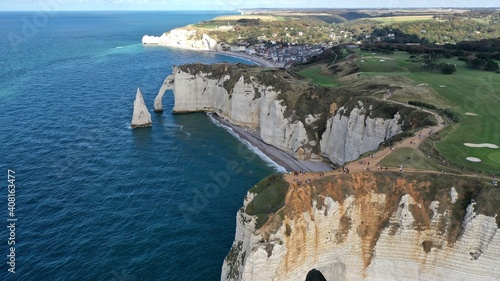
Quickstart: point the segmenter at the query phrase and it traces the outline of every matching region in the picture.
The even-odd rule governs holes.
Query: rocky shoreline
[[[217,54],[239,58],[251,61],[261,66],[266,67],[278,67],[271,62],[270,62],[262,58],[255,56],[249,55],[245,53],[240,52],[222,51],[216,51]]]
[[[232,129],[236,134],[266,155],[273,161],[284,168],[288,171],[296,171],[319,172],[329,171],[333,169],[328,165],[326,163],[314,161],[306,161],[298,160],[288,154],[277,148],[264,142],[258,135],[251,131],[232,124],[228,121],[214,113],[210,115],[217,121],[223,125]]]

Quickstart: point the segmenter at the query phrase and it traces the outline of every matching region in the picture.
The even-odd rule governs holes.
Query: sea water
[[[140,87],[147,105],[152,111],[154,98],[173,65],[196,62],[212,63],[221,61],[242,62],[238,59],[210,53],[141,45],[141,39],[144,34],[158,35],[173,28],[213,18],[220,14],[213,12],[62,12],[42,15],[37,12],[1,12],[0,17],[0,217],[0,280],[219,280],[222,263],[234,237],[236,213],[249,187],[278,169],[256,155],[254,151],[202,113],[171,115],[174,100],[171,90],[164,96],[164,114],[152,113],[153,127],[131,130],[130,126],[136,89]],[[8,171],[15,172],[15,195],[9,195]],[[14,247],[15,274],[7,262],[11,260]],[[9,198],[15,198],[15,206],[9,210]],[[16,225],[14,230],[7,228],[12,222]]]

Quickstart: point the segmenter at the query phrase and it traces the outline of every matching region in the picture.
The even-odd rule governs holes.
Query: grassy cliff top
[[[204,74],[208,79],[227,80],[225,87],[228,92],[231,93],[235,83],[243,76],[245,83],[250,83],[253,81],[261,85],[273,87],[276,91],[283,93],[301,92],[312,86],[305,81],[299,79],[292,73],[274,68],[269,68],[239,63],[236,64],[224,63],[209,64],[195,63],[178,66],[181,71],[187,73],[194,75],[199,75]]]
[[[500,146],[500,129],[492,124],[500,124],[500,116],[497,112],[500,94],[500,75],[490,72],[477,70],[467,67],[466,62],[460,60],[456,57],[438,59],[435,63],[449,63],[456,66],[456,72],[450,75],[445,75],[435,71],[430,71],[423,66],[420,60],[422,55],[413,55],[406,52],[399,51],[391,53],[384,53],[375,51],[347,50],[335,47],[319,56],[312,63],[296,67],[295,71],[313,84],[331,86],[335,89],[348,88],[353,92],[361,92],[363,96],[373,97],[377,99],[386,99],[404,103],[417,101],[437,108],[441,115],[445,114],[451,118],[455,116],[459,121],[450,129],[445,130],[430,140],[424,152],[429,155],[434,153],[437,158],[445,159],[457,167],[487,174],[497,174],[500,169],[500,149],[480,148],[465,146],[464,143],[480,144],[485,143]],[[470,157],[480,158],[482,162],[471,162],[466,159]]]

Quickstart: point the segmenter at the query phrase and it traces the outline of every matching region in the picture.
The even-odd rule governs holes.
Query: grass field
[[[379,164],[384,167],[386,166],[391,167],[396,167],[399,165],[403,165],[403,168],[407,168],[427,170],[438,170],[438,166],[433,160],[428,158],[421,152],[417,150],[408,147],[404,147],[394,151],[383,159]]]
[[[420,62],[413,62],[407,61],[409,58],[409,54],[405,52],[396,52],[391,55],[379,54],[368,52],[363,52],[363,51],[359,53],[363,56],[358,62],[358,66],[360,67],[360,71],[365,72],[420,72],[424,71]]]
[[[236,20],[223,20],[225,21],[219,20],[208,20],[210,21],[205,21],[201,23],[190,25],[198,29],[207,30],[215,30],[217,27],[226,26],[228,25],[228,22],[231,26],[235,26],[237,24]]]
[[[326,70],[326,65],[316,65],[309,67],[305,68],[298,73],[301,76],[309,80],[313,83],[317,84],[323,87],[338,87],[340,84],[336,82],[336,81],[333,75]]]
[[[220,16],[213,19],[202,22],[203,23],[193,24],[192,26],[198,29],[207,30],[213,30],[218,27],[230,25],[232,26],[241,25],[237,21],[240,19],[260,19],[263,21],[281,21],[285,18],[280,16],[262,15],[223,15],[225,16]]]
[[[436,149],[453,163],[458,163],[464,166],[495,173],[500,172],[500,158],[496,156],[500,153],[500,149],[482,148],[472,148],[464,146],[464,143],[492,143],[500,146],[500,75],[491,73],[470,70],[462,66],[457,66],[458,70],[456,74],[452,75],[441,75],[445,77],[434,77],[420,73],[413,73],[408,76],[418,82],[428,83],[431,86],[439,93],[456,104],[454,110],[461,115],[461,121],[458,128],[445,137],[443,140],[436,143]],[[464,159],[471,156],[479,158],[483,161],[479,163],[473,163]],[[467,112],[478,114],[478,116],[469,116],[464,114]]]
[[[380,17],[370,18],[368,19],[383,23],[384,24],[388,24],[396,22],[407,22],[420,21],[433,20],[433,16],[431,15],[423,15],[419,16],[405,16],[385,17]]]
[[[284,20],[284,17],[280,16],[268,15],[223,15],[225,16],[220,16],[215,18],[214,20],[223,21],[236,21],[243,18],[248,19],[260,19],[263,21],[280,21]]]
[[[261,227],[267,220],[269,214],[277,211],[284,206],[289,184],[286,182],[281,174],[274,174],[262,180],[249,190],[250,193],[254,193],[255,195],[252,201],[245,207],[245,213],[257,216],[257,221],[255,227],[257,229]]]
[[[461,120],[456,129],[452,131],[441,140],[435,143],[436,149],[453,164],[483,171],[487,173],[500,173],[500,149],[466,147],[463,143],[491,143],[500,146],[500,74],[474,70],[466,68],[465,63],[454,59],[448,59],[443,61],[455,63],[457,67],[457,72],[451,75],[446,75],[418,70],[418,63],[405,61],[410,55],[399,52],[393,55],[377,54],[362,52],[360,60],[366,61],[363,63],[359,62],[363,75],[372,76],[380,75],[385,76],[395,76],[402,75],[407,77],[419,84],[427,84],[445,99],[452,103],[452,109],[460,115]],[[476,157],[483,160],[479,163],[469,162],[466,157]],[[467,112],[477,114],[477,116],[466,115]],[[381,63],[379,56],[387,58]],[[415,63],[415,67],[408,66]],[[391,71],[387,71],[390,66]]]

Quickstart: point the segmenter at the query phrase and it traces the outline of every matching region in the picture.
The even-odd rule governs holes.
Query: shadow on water
[[[167,125],[167,120],[163,120],[165,119],[163,115],[165,113],[163,112],[153,112],[152,115],[152,121],[154,126],[157,125],[161,126],[162,128],[166,123]]]
[[[131,130],[133,136],[134,144],[137,148],[146,149],[150,147],[152,143],[153,137],[152,139],[153,129],[152,127],[146,127],[144,128],[134,128]]]

